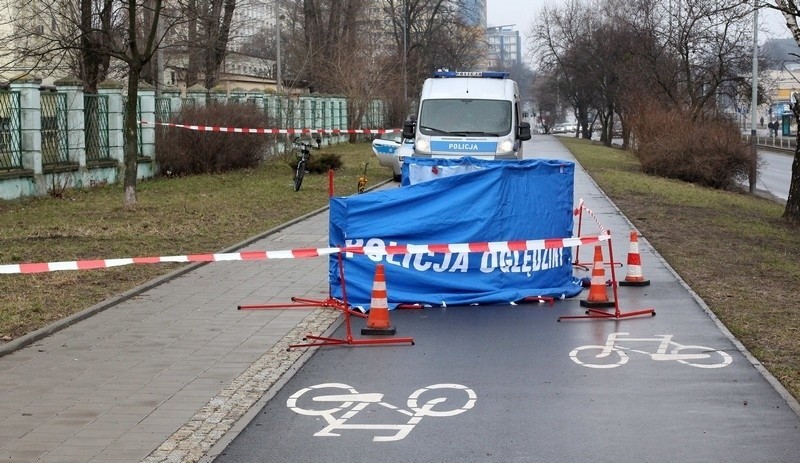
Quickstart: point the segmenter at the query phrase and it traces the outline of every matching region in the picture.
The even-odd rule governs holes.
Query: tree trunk
[[[124,134],[125,140],[124,163],[125,167],[124,172],[124,207],[129,208],[135,207],[137,202],[136,193],[136,188],[138,167],[138,86],[142,65],[131,65],[128,77],[128,84]]]
[[[197,84],[200,66],[199,64],[198,43],[198,29],[197,6],[195,0],[188,0],[187,9],[189,16],[187,27],[188,31],[188,62],[186,72],[186,84],[187,88]]]
[[[578,125],[578,129],[583,139],[591,140],[592,134],[589,125],[589,116],[587,106],[584,104],[579,104],[577,114]]]
[[[789,192],[784,212],[782,217],[788,222],[796,224],[800,224],[800,103],[796,103],[790,106],[794,114],[797,127],[795,155],[793,160]]]
[[[800,224],[800,101],[797,101],[797,94],[793,93],[790,108],[794,116],[797,129],[795,155],[793,161],[789,192],[784,212],[782,217],[788,222],[796,224]],[[785,0],[776,0],[776,5],[781,8],[788,27],[793,36],[795,42],[800,46],[800,28],[797,23],[797,16],[800,10],[795,2],[788,2]]]
[[[102,29],[98,31],[94,29],[93,21],[94,17],[93,4],[88,0],[81,0],[80,7],[81,11],[80,26],[81,35],[80,40],[81,44],[80,53],[81,57],[80,68],[80,77],[84,82],[86,92],[92,94],[97,93],[97,85],[105,79],[110,61],[110,56],[102,51],[107,45],[104,41],[104,35],[112,29],[108,19],[110,9],[106,9],[99,12]]]

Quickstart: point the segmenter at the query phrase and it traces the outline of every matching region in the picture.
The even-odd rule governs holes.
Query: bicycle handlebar
[[[316,145],[315,147],[312,143],[307,143],[303,141],[298,137],[297,137],[293,140],[293,144],[300,147],[305,149],[309,148],[320,149],[321,147],[321,139],[319,138],[315,139]]]

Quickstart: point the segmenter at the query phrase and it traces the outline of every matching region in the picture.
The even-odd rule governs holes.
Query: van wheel
[[[401,182],[401,175],[393,175],[393,178],[394,182]]]

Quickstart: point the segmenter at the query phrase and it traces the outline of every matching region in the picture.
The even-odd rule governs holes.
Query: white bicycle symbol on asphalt
[[[339,383],[324,383],[299,390],[287,400],[287,406],[298,414],[312,416],[322,416],[328,425],[313,436],[341,436],[334,430],[384,430],[397,431],[391,436],[373,436],[373,441],[380,442],[397,441],[405,438],[424,417],[448,417],[458,415],[472,408],[477,398],[473,390],[465,386],[457,384],[435,384],[417,390],[408,397],[407,404],[409,410],[405,410],[383,401],[383,393],[359,393],[350,385]],[[379,405],[409,417],[405,424],[345,424],[371,404]],[[445,392],[441,390],[456,391],[465,401],[458,400],[458,406],[441,406],[449,398],[440,396],[428,400],[418,407],[420,396],[430,391]],[[321,409],[309,409],[298,407],[298,401],[303,395],[326,388],[343,390],[338,394],[314,395],[310,402],[322,404]],[[338,419],[333,415],[343,412]],[[331,408],[323,408],[329,404]]]
[[[630,334],[626,332],[616,332],[609,335],[605,345],[589,345],[577,347],[570,352],[570,357],[575,363],[590,368],[615,368],[626,364],[629,359],[626,351],[649,355],[652,360],[659,361],[673,360],[686,365],[704,369],[721,368],[727,366],[732,362],[731,356],[725,352],[707,347],[695,345],[682,345],[672,340],[673,335],[656,335],[652,338],[619,338]],[[654,353],[621,346],[617,341],[622,341],[626,343],[649,342],[659,343],[658,347]],[[670,353],[666,351],[672,346]]]

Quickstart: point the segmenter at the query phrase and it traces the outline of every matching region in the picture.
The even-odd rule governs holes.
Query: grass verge
[[[800,304],[797,300],[797,288],[800,284],[800,262],[796,259],[800,247],[800,230],[781,221],[783,206],[768,200],[744,194],[709,189],[682,182],[653,177],[641,173],[636,159],[631,153],[571,138],[561,138],[563,143],[616,205],[728,328],[786,388],[794,397],[800,399]]]
[[[293,192],[292,169],[284,157],[270,161],[257,169],[221,174],[141,181],[137,185],[137,206],[133,209],[123,209],[123,192],[121,184],[85,190],[69,190],[60,198],[43,197],[0,202],[0,263],[42,262],[146,256],[177,255],[217,252],[304,214],[328,205],[328,175],[307,174],[299,192]],[[0,275],[0,343],[7,342],[131,289],[177,268],[182,264],[131,265],[129,266],[93,271]],[[379,166],[369,143],[331,145],[311,155],[340,154],[344,165],[335,174],[335,196],[356,194],[358,178],[367,166],[368,187],[391,178],[391,171]]]

